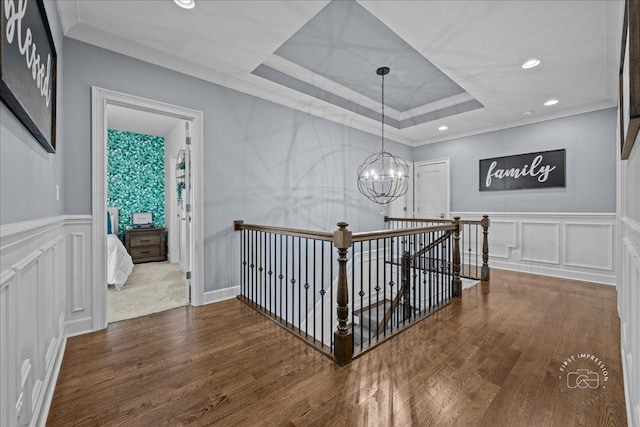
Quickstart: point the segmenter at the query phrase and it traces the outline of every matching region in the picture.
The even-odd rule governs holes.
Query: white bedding
[[[107,243],[108,249],[107,254],[107,283],[110,285],[114,285],[118,290],[122,288],[127,280],[133,269],[133,263],[131,258],[119,238],[113,234],[107,234]]]

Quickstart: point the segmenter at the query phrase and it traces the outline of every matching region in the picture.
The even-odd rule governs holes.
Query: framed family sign
[[[51,32],[42,0],[1,0],[0,5],[0,99],[16,116],[48,153],[54,153],[56,145],[55,137],[56,131],[56,90],[57,56]]]
[[[621,56],[619,74],[619,97],[621,156],[622,161],[628,159],[640,129],[640,0],[626,0],[625,7],[621,48]]]
[[[493,191],[514,190],[536,188],[565,187],[565,153],[565,149],[554,150],[485,159],[479,160],[479,191]]]

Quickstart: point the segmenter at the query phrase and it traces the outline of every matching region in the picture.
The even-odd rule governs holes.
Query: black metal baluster
[[[360,287],[359,285],[360,290],[358,294],[360,297],[360,313],[359,317],[360,331],[360,344],[361,350],[364,346],[363,339],[363,324],[362,320],[363,306],[363,294],[364,296],[363,287],[363,272],[364,268],[363,263],[363,243],[361,240],[360,245]],[[352,249],[352,257],[355,253]],[[355,294],[354,299],[355,301]]]
[[[334,326],[334,320],[338,321],[337,320],[337,306],[333,304],[333,277],[334,262],[337,262],[337,259],[332,256],[330,258],[330,276],[331,280],[330,285],[330,306],[332,306],[332,310],[336,308],[336,317],[332,314],[330,317],[330,331],[335,331]],[[331,253],[333,248],[331,242],[329,248],[328,252]],[[353,354],[353,347],[352,352]]]
[[[299,237],[297,238],[298,242],[298,281],[297,285],[298,289],[298,324],[297,326],[299,330],[301,326],[301,308],[302,304],[301,303],[302,285],[300,282],[302,281],[301,258],[301,240],[303,240]]]
[[[351,299],[353,302],[351,308],[351,333],[354,338],[354,342],[353,346],[355,351],[355,310],[354,306],[355,300],[355,263],[352,263],[351,287]],[[355,260],[354,254],[355,252],[355,247],[356,243],[354,241],[351,246],[351,253],[354,260]],[[359,345],[362,347],[362,340]]]
[[[241,230],[240,233],[240,259],[241,291],[241,295],[246,296],[245,293],[245,288],[244,267],[244,238],[245,230]]]
[[[272,243],[273,237],[272,233],[267,233],[267,238],[268,246],[267,244],[268,252],[268,270],[267,272],[268,290],[269,288],[267,302],[268,300],[268,311],[272,313],[273,307],[272,280],[273,276],[272,251]]]
[[[379,243],[380,239],[376,239],[376,288],[375,286],[376,294],[376,324],[375,322],[376,329],[376,340],[378,336],[379,315],[380,300],[379,296],[380,290],[380,270]],[[385,263],[384,265],[385,260],[383,258],[382,263],[382,268],[386,268]],[[384,300],[383,305],[384,307]]]
[[[309,257],[308,238],[305,238],[305,286],[304,284],[305,292],[305,317],[306,315],[305,322],[305,337],[308,337],[309,312],[308,307],[308,291],[309,287],[308,280],[308,261]]]
[[[384,239],[383,250],[384,267],[383,270],[383,323],[386,316],[386,295],[387,283],[386,279],[387,275],[386,276],[387,268],[386,270],[387,264],[387,238]],[[383,326],[383,337],[386,336],[386,322]],[[379,330],[380,321],[377,325],[377,332]]]
[[[278,317],[283,318],[282,313],[283,300],[283,296],[284,290],[282,286],[282,281],[284,277],[283,273],[283,269],[284,259],[283,260],[284,245],[283,243],[284,235],[280,235],[280,244],[279,249],[280,257],[279,255],[280,264],[278,273],[279,285],[278,284],[279,292],[279,298]]]
[[[371,319],[372,315],[371,311],[372,301],[371,296],[372,294],[371,290],[372,272],[371,270],[372,266],[371,262],[372,248],[372,242],[370,239],[367,243],[368,247],[369,268],[368,283],[368,337],[369,347],[371,344]]]
[[[284,285],[285,295],[284,303],[285,301],[284,314],[285,326],[288,322],[289,306],[290,306],[289,301],[289,291],[288,293],[289,288],[288,284],[289,278],[289,236],[285,236],[285,267],[284,271],[285,279]]]
[[[313,246],[313,274],[312,278],[313,282],[313,292],[312,296],[313,312],[313,328],[314,344],[317,338],[316,321],[316,312],[315,312],[317,304],[316,303],[316,284],[317,280],[316,259],[316,242],[315,238],[312,242]]]
[[[325,242],[320,240],[321,248],[321,290],[319,291],[321,296],[321,310],[322,314],[321,319],[321,343],[324,344],[324,321],[325,317],[324,304],[324,297],[325,293],[324,286],[324,281],[325,257],[324,252]],[[330,342],[330,346],[333,350],[333,347]]]
[[[249,263],[250,261],[249,270],[250,292],[250,299],[253,305],[256,306],[255,293],[254,268],[255,240],[255,230],[250,231],[250,242]]]

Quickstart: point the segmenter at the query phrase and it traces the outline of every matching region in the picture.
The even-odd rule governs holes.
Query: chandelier
[[[376,73],[382,77],[382,95],[381,99],[382,111],[381,151],[366,158],[362,164],[358,169],[358,188],[361,193],[373,202],[380,204],[385,205],[393,201],[407,193],[409,168],[406,161],[385,151],[384,144],[384,78],[391,70],[387,67],[382,67],[377,69]]]

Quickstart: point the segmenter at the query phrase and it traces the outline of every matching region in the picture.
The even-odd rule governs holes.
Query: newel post
[[[347,326],[349,311],[348,305],[349,301],[347,273],[347,253],[352,241],[352,233],[347,228],[348,224],[344,222],[337,223],[338,228],[334,233],[334,245],[338,250],[338,261],[339,265],[338,274],[337,305],[337,328],[334,334],[334,358],[337,363],[341,365],[345,365],[351,361],[353,357],[353,336]]]
[[[460,238],[460,217],[454,217],[453,225],[455,226],[453,233],[453,238],[454,242],[453,249],[453,297],[460,297],[462,294],[462,283],[460,277],[461,265],[460,246],[459,242]]]
[[[483,262],[481,270],[481,281],[490,281],[490,269],[488,264],[489,256],[488,233],[490,222],[488,215],[483,215],[483,220],[482,218],[481,223],[483,230],[482,258]]]

